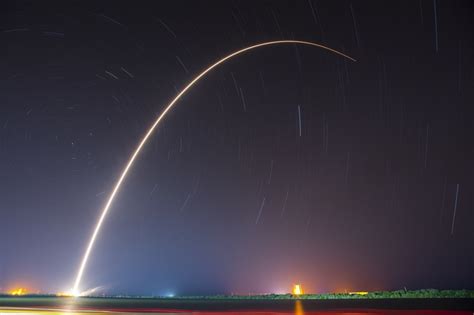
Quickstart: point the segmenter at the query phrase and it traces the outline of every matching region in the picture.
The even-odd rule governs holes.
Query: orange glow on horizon
[[[72,297],[76,296],[72,293],[68,292],[59,292],[55,294],[56,296],[61,297]]]
[[[17,288],[15,289],[14,289],[10,291],[9,292],[10,295],[19,296],[27,294],[27,290],[23,288]]]
[[[297,295],[295,296],[301,295],[303,294],[303,290],[300,284],[295,284],[293,288],[293,292],[292,290],[293,295]]]

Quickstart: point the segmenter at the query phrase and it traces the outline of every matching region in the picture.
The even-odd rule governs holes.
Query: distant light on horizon
[[[298,296],[303,294],[303,290],[300,284],[295,284],[293,288],[293,292],[292,290],[293,295],[294,295]]]
[[[23,288],[17,288],[15,289],[14,289],[10,291],[9,292],[10,295],[19,296],[27,294],[27,290]]]
[[[59,297],[75,297],[79,296],[79,294],[75,294],[72,292],[57,292],[55,295]]]
[[[366,291],[357,291],[353,292],[349,292],[350,295],[366,295],[369,293]]]

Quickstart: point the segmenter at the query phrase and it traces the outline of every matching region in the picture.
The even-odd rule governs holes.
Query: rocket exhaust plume
[[[105,218],[113,202],[115,197],[134,162],[140,152],[155,129],[166,115],[174,106],[181,97],[193,86],[208,73],[221,64],[234,57],[249,51],[260,47],[276,45],[290,44],[311,46],[321,48],[355,62],[356,60],[345,54],[329,47],[319,44],[313,42],[296,40],[279,40],[277,41],[270,41],[256,44],[236,51],[222,58],[205,69],[194,78],[177,94],[165,108],[148,130],[139,143],[122,172],[115,185],[105,205],[97,222],[81,262],[71,293],[76,294],[81,291],[79,288],[84,271],[95,242]]]

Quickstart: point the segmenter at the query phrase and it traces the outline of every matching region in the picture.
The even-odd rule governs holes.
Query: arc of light
[[[89,242],[76,277],[72,291],[73,295],[79,295],[79,287],[83,274],[96,239],[100,231],[102,225],[115,197],[134,162],[143,147],[155,129],[180,98],[194,85],[209,72],[226,61],[238,55],[257,48],[265,46],[285,44],[296,44],[312,46],[321,48],[353,61],[357,61],[355,59],[343,53],[329,47],[319,44],[313,42],[296,40],[279,40],[260,43],[236,51],[224,57],[211,65],[199,74],[183,88],[165,108],[147,132],[142,139],[123,170],[113,189],[105,206],[103,209]]]

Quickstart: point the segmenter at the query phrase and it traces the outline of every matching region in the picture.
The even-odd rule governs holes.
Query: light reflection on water
[[[304,311],[303,306],[301,300],[297,300],[295,303],[295,315],[304,315]]]

